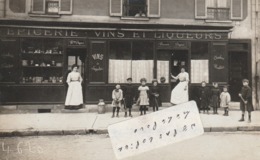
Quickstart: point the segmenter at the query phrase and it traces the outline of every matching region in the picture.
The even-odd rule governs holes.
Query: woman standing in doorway
[[[181,73],[176,77],[172,75],[170,76],[173,78],[177,80],[178,79],[180,81],[176,87],[172,90],[171,94],[171,98],[170,102],[173,104],[180,104],[186,102],[188,102],[189,99],[188,92],[189,74],[186,71],[185,73],[185,69],[183,66],[181,69]]]
[[[78,109],[82,108],[83,102],[82,85],[81,87],[82,79],[82,78],[79,72],[78,71],[79,65],[78,67],[75,63],[73,66],[72,64],[72,71],[68,74],[67,79],[66,81],[68,85],[68,89],[66,97],[65,106],[66,109]]]

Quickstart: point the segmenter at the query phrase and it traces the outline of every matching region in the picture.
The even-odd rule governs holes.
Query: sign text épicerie
[[[193,31],[195,32],[189,31],[190,32],[184,31],[148,31],[120,30],[91,30],[85,29],[87,30],[80,29],[82,30],[62,29],[55,29],[33,28],[15,28],[10,27],[6,28],[0,28],[0,32],[1,36],[12,37],[66,37],[75,38],[79,37],[92,38],[115,39],[147,39],[170,40],[228,40],[228,33],[223,31],[224,32],[205,32]]]

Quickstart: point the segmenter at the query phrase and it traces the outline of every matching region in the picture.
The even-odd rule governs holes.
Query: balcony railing
[[[207,8],[207,19],[212,20],[230,20],[230,9],[228,8]]]
[[[129,17],[147,17],[147,5],[138,5],[140,4],[136,5],[132,4],[128,5],[126,4],[123,6],[124,16]]]

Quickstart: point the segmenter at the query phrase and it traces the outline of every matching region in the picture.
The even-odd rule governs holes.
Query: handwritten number
[[[162,139],[162,134],[160,134],[160,139]]]
[[[174,138],[177,134],[177,130],[175,128],[174,133]]]
[[[151,137],[149,139],[151,143],[153,141],[153,137]]]
[[[169,121],[167,122],[170,123],[172,119],[172,117],[168,117]]]
[[[183,130],[183,131],[187,131],[187,125],[184,125]]]
[[[121,147],[117,149],[120,151],[121,152],[123,148]]]
[[[128,149],[128,145],[127,146],[126,144],[125,149]]]
[[[143,143],[146,143],[146,139],[145,140],[144,138]]]
[[[154,122],[153,130],[156,130],[157,126],[157,124],[158,123]]]
[[[186,119],[188,115],[190,112],[191,111],[187,111],[183,113],[186,114],[185,119]]]
[[[135,134],[137,131],[137,129],[135,129],[134,132]]]
[[[195,128],[196,124],[195,123],[191,125],[192,130],[194,126]]]
[[[170,131],[165,134],[168,136],[169,136],[170,132]]]
[[[177,118],[180,119],[180,114],[177,114]]]
[[[137,150],[139,146],[139,141],[137,141],[136,148]]]
[[[162,120],[163,124],[165,124],[165,119]]]
[[[147,125],[147,128],[150,128],[150,125]]]

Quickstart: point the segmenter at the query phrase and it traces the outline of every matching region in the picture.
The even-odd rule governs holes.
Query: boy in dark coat
[[[154,113],[156,111],[158,111],[158,107],[162,106],[161,105],[160,94],[160,90],[158,86],[158,82],[157,80],[153,80],[152,83],[152,85],[150,89],[150,107],[154,107],[153,108]]]
[[[204,114],[206,109],[208,114],[209,112],[209,106],[210,94],[209,90],[206,86],[206,82],[204,81],[200,84],[202,85],[199,90],[199,98],[200,102],[199,113],[202,109]]]
[[[211,98],[212,104],[211,104],[213,108],[213,114],[218,114],[218,109],[220,106],[220,94],[221,92],[218,86],[218,83],[214,82],[213,84],[213,88],[211,90]]]
[[[125,85],[124,92],[124,105],[125,113],[125,117],[127,117],[127,108],[129,111],[129,116],[132,117],[131,111],[134,100],[135,95],[135,91],[133,86],[132,85],[132,78],[128,78],[127,81],[128,83],[126,87]]]
[[[243,86],[240,93],[239,94],[240,99],[241,97],[240,104],[240,109],[242,112],[242,116],[240,120],[238,121],[240,122],[244,121],[244,117],[246,109],[248,112],[248,123],[252,122],[251,121],[251,113],[254,109],[252,103],[252,90],[249,86],[249,80],[245,79],[241,82],[243,82]]]

